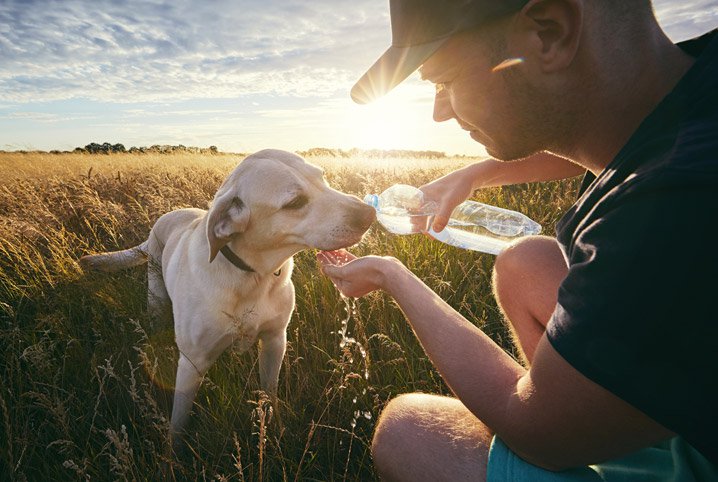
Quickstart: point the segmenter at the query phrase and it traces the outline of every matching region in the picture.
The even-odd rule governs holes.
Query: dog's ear
[[[216,197],[208,213],[207,230],[207,237],[209,245],[209,261],[212,262],[221,248],[227,244],[234,236],[245,231],[249,222],[250,214],[249,208],[231,190]]]

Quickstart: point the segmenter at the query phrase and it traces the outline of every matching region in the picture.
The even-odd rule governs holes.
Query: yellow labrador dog
[[[149,262],[162,269],[148,269],[148,309],[152,315],[159,316],[171,306],[179,355],[170,428],[172,436],[181,432],[189,416],[192,404],[205,373],[224,350],[236,341],[244,351],[260,339],[259,370],[261,388],[275,398],[279,373],[286,346],[286,330],[295,302],[295,291],[291,279],[294,254],[305,248],[332,250],[357,244],[376,217],[375,211],[356,197],[329,188],[320,169],[294,154],[278,150],[263,150],[244,159],[227,178],[217,192],[209,211],[198,209],[181,209],[162,215],[153,227],[147,240],[138,246],[121,251],[85,256],[79,261],[85,269],[113,271]]]

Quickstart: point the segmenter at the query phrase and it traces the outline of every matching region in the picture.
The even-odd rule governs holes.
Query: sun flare
[[[401,95],[388,95],[366,105],[352,105],[347,112],[346,124],[350,132],[349,136],[351,140],[350,144],[365,149],[408,149],[416,144],[417,132],[421,131],[427,118],[431,119],[431,105],[425,101],[419,102]]]

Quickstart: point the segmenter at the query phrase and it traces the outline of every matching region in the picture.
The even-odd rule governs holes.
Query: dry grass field
[[[347,308],[330,282],[319,274],[313,251],[298,253],[293,278],[297,291],[297,306],[289,327],[287,353],[281,370],[279,394],[284,429],[280,430],[265,396],[259,391],[256,348],[242,354],[229,349],[211,369],[197,398],[189,431],[190,451],[175,460],[165,450],[176,354],[171,326],[160,326],[146,315],[144,268],[108,275],[83,275],[76,261],[84,254],[133,246],[144,240],[154,221],[165,212],[184,207],[206,207],[226,174],[241,160],[241,155],[181,155],[0,153],[0,464],[0,480],[191,480],[292,481],[375,480],[368,444],[378,415],[388,399],[408,391],[449,392],[421,349],[396,305],[382,293],[373,293]],[[493,256],[459,250],[422,236],[394,236],[375,225],[353,251],[397,256],[454,307],[511,351],[510,339],[492,297],[490,284]],[[326,169],[328,182],[337,189],[359,195],[380,191],[397,182],[420,186],[471,159],[360,159],[309,158]],[[490,189],[477,193],[477,200],[521,211],[544,225],[544,232],[552,233],[556,221],[573,202],[578,182],[568,181]]]

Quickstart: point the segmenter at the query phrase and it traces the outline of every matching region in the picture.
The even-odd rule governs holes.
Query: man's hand
[[[321,251],[316,254],[322,273],[329,277],[337,288],[344,296],[358,298],[376,290],[385,288],[386,275],[389,270],[398,263],[394,258],[373,256],[358,258],[344,249],[335,251]]]
[[[437,210],[434,217],[432,226],[435,232],[439,232],[443,230],[448,223],[451,214],[455,207],[464,201],[472,194],[473,190],[474,177],[465,169],[459,169],[420,187],[423,192],[427,201],[434,201],[437,205]]]

